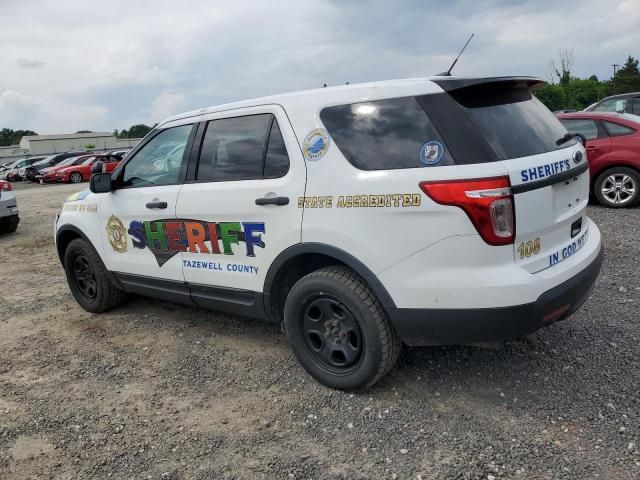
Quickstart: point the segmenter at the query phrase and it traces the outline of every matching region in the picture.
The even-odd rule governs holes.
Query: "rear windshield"
[[[519,87],[505,88],[500,85],[491,84],[484,86],[461,89],[450,93],[476,128],[480,131],[495,153],[499,160],[535,155],[563,148],[576,143],[576,139],[557,146],[556,141],[567,133],[566,129],[554,115],[526,88]]]
[[[551,112],[526,87],[500,84],[491,84],[463,88],[447,93],[440,93],[414,97],[405,97],[326,107],[321,112],[320,117],[336,145],[351,164],[362,170],[384,170],[493,162],[543,153],[567,147],[576,143],[575,138],[557,146],[557,141],[567,134],[567,130]]]

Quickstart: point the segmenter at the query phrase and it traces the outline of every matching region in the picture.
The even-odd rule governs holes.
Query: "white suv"
[[[91,178],[91,190],[68,198],[56,223],[56,245],[75,299],[89,312],[100,312],[117,306],[131,292],[283,323],[292,349],[303,367],[323,384],[339,389],[358,389],[373,384],[392,368],[402,345],[474,344],[520,338],[573,313],[587,299],[600,269],[603,253],[599,229],[585,214],[589,191],[589,173],[583,147],[530,92],[541,80],[525,77],[468,79],[439,77],[333,87],[263,98],[189,112],[164,120],[132,151],[113,174],[97,173]]]

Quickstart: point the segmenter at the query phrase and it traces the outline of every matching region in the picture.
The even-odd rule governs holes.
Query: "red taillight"
[[[504,245],[513,243],[515,236],[515,216],[513,198],[511,191],[509,178],[507,176],[482,179],[423,182],[418,185],[431,199],[440,204],[455,206],[463,209],[485,242],[492,245]]]
[[[3,191],[12,191],[12,187],[11,183],[3,181],[0,181],[0,190]]]

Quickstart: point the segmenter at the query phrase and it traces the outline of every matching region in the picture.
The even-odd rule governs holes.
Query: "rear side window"
[[[636,115],[640,115],[640,97],[634,97],[633,100],[632,109],[632,113]]]
[[[236,117],[210,121],[207,125],[203,141],[196,174],[196,180],[206,182],[230,181],[281,177],[289,170],[289,161],[285,145],[278,125],[273,115],[269,114],[259,114],[248,116]]]
[[[423,167],[433,165],[453,165],[453,160],[437,130],[415,97],[399,98],[329,107],[322,110],[320,117],[336,145],[351,164],[360,170],[384,170]]]
[[[615,136],[621,136],[631,134],[635,132],[634,129],[614,122],[608,121],[603,121],[604,125],[610,136],[614,137]]]
[[[289,169],[289,160],[285,143],[280,130],[277,120],[274,118],[270,133],[269,141],[267,147],[266,155],[264,165],[264,172],[263,176],[266,178],[277,178],[285,175]]]
[[[595,121],[590,119],[562,119],[561,122],[570,133],[581,134],[588,140],[592,140],[598,138],[598,129],[597,125]]]

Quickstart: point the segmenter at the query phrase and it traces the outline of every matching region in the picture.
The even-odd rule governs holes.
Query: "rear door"
[[[210,301],[222,292],[235,292],[241,298],[249,292],[261,292],[268,267],[279,253],[290,246],[300,242],[303,209],[298,208],[297,200],[304,195],[306,179],[306,167],[289,122],[282,107],[273,105],[205,115],[193,151],[188,174],[188,180],[180,192],[176,212],[178,225],[175,230],[180,240],[173,243],[173,248],[181,252],[185,281],[189,284],[194,301],[203,305],[211,305]],[[219,292],[211,297],[212,286]]]

